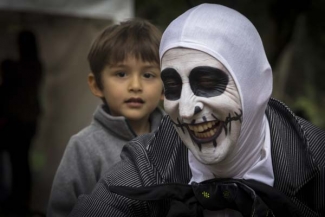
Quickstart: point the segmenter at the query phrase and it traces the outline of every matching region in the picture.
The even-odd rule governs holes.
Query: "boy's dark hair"
[[[104,89],[101,80],[101,73],[106,65],[113,65],[123,61],[126,59],[129,54],[133,55],[136,59],[149,62],[155,62],[159,67],[159,47],[161,36],[161,31],[148,21],[138,18],[119,23],[118,24],[107,27],[95,40],[92,45],[88,55],[88,59],[91,71],[94,75],[97,86],[101,89]]]

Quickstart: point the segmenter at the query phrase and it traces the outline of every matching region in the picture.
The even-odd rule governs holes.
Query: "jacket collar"
[[[266,111],[270,126],[271,140],[271,149],[272,159],[275,181],[274,186],[287,194],[292,196],[297,194],[300,189],[315,177],[318,172],[318,168],[314,162],[312,157],[309,143],[305,136],[305,132],[298,119],[288,107],[279,101],[272,98]]]
[[[98,106],[94,114],[94,119],[101,124],[104,128],[117,136],[126,140],[130,140],[136,137],[137,136],[129,125],[125,117],[121,116],[113,116],[109,114],[109,110],[107,106],[108,105],[103,104],[99,106]],[[152,113],[150,116],[151,126],[151,132],[155,131],[157,129],[164,114],[163,110],[160,108],[156,108]]]
[[[157,179],[158,183],[166,183],[171,182],[188,183],[192,175],[189,167],[188,160],[188,151],[187,147],[183,144],[174,127],[169,116],[165,115],[161,122],[161,125],[159,126],[160,130],[157,130],[152,141],[148,147],[147,145],[148,155],[150,161],[154,166],[156,170],[157,174]]]

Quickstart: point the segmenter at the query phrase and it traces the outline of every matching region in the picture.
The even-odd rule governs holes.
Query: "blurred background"
[[[141,17],[149,20],[163,31],[173,19],[190,8],[204,2],[222,4],[237,10],[249,18],[258,30],[262,38],[268,58],[274,72],[274,85],[273,96],[285,102],[293,111],[321,128],[325,129],[325,52],[325,1],[317,0],[221,0],[217,1],[185,0],[174,1],[170,0],[57,0],[38,1],[32,0],[0,0],[0,55],[1,69],[0,84],[1,110],[7,98],[13,97],[15,102],[11,107],[14,114],[18,117],[21,128],[12,127],[10,131],[1,130],[7,121],[0,116],[0,206],[0,216],[4,215],[1,211],[10,192],[30,192],[29,206],[35,216],[45,214],[51,186],[54,175],[70,136],[76,133],[90,123],[94,111],[100,101],[90,94],[87,84],[88,64],[86,59],[90,45],[95,36],[106,26],[133,17]],[[11,182],[17,175],[20,189],[14,191]],[[10,156],[17,161],[10,166]],[[14,168],[18,168],[18,174],[14,173]],[[30,173],[32,183],[28,182]]]

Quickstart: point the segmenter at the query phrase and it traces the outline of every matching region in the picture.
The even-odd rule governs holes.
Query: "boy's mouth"
[[[140,98],[131,98],[127,100],[126,99],[125,103],[132,107],[137,107],[141,106],[144,102],[145,101]]]

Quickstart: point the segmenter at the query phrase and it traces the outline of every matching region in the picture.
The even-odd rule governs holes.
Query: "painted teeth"
[[[188,125],[190,130],[195,131],[193,132],[197,132],[199,133],[211,128],[213,128],[211,127],[219,124],[219,121],[210,121],[210,122],[194,125]]]
[[[208,131],[203,133],[195,132],[194,133],[195,136],[199,138],[205,138],[213,136],[216,132],[218,130],[215,128],[213,129],[212,129]]]
[[[213,136],[216,133],[217,129],[217,128],[213,126],[215,126],[219,124],[219,121],[211,121],[209,122],[196,125],[188,125],[190,130],[193,131],[194,135],[199,138],[204,138]]]

